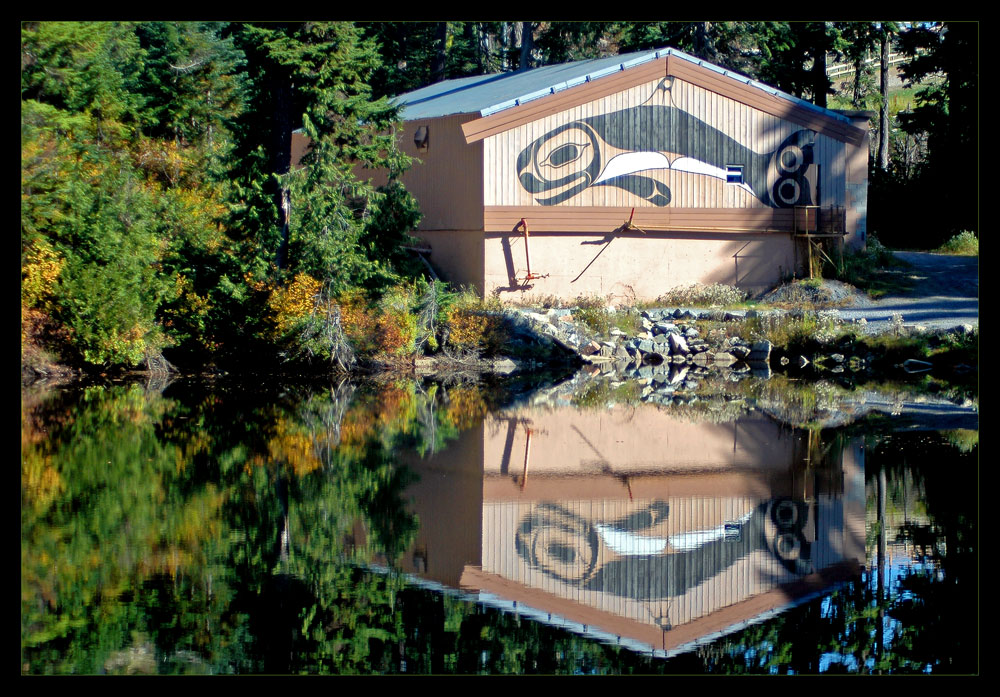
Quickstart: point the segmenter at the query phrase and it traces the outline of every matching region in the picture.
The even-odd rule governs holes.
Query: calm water
[[[800,428],[774,400],[738,394],[709,399],[657,399],[647,384],[584,382],[580,385],[513,395],[510,389],[403,382],[381,385],[256,387],[175,383],[164,389],[119,385],[22,391],[21,656],[23,674],[237,673],[973,673],[978,672],[978,418],[935,431],[933,416],[907,422],[902,397],[887,418],[842,419],[842,428]],[[807,402],[800,390],[790,401]]]

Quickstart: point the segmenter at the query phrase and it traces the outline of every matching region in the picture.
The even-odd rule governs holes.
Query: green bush
[[[979,257],[979,242],[978,237],[973,231],[963,231],[949,240],[937,250],[937,253]]]

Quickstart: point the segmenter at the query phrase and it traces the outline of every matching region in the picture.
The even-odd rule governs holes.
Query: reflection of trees
[[[884,473],[888,511],[919,505],[925,516],[898,531],[920,543],[935,571],[914,570],[890,580],[889,592],[880,596],[873,577],[669,662],[655,661],[526,620],[438,595],[404,589],[399,575],[366,574],[357,565],[383,557],[391,562],[410,543],[419,523],[406,510],[404,493],[412,475],[393,456],[402,445],[428,451],[481,419],[486,404],[475,388],[419,389],[405,385],[369,390],[287,388],[284,392],[188,391],[176,384],[166,396],[131,387],[99,387],[22,401],[21,615],[22,671],[31,673],[159,671],[182,672],[396,672],[479,672],[815,672],[831,657],[830,671],[919,672],[929,664],[935,672],[962,673],[977,670],[977,616],[969,605],[977,595],[975,445],[966,454],[931,434],[887,435],[868,444],[865,466],[874,492],[879,472]]]
[[[399,446],[428,448],[425,433],[438,448],[465,425],[459,403],[481,408],[470,387],[445,394],[404,385],[360,392],[347,385],[321,390],[288,388],[280,394],[217,388],[207,392],[173,386],[169,397],[130,387],[93,388],[25,401],[22,408],[22,651],[24,672],[124,672],[154,669],[180,672],[379,671],[400,632],[399,577],[364,574],[351,563],[397,558],[413,540],[419,522],[406,509],[403,493],[414,475],[394,458]],[[354,545],[349,537],[358,524],[368,533]]]
[[[882,523],[892,521],[891,509],[903,507],[916,490],[916,500],[929,517],[930,524],[903,526],[900,532],[909,536],[918,531],[924,559],[933,563],[909,565],[894,576],[884,567],[884,588],[878,583],[878,563],[872,563],[866,580],[852,583],[825,599],[812,602],[763,624],[699,650],[705,669],[714,672],[782,672],[815,673],[822,667],[831,672],[900,673],[971,673],[978,670],[977,586],[976,525],[977,448],[962,452],[935,433],[891,434],[870,440],[865,457],[870,494],[875,497],[881,479],[889,516],[883,514]],[[874,547],[880,532],[875,509],[869,512]],[[804,636],[814,638],[807,643],[800,640]]]

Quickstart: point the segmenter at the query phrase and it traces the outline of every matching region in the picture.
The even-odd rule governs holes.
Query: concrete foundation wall
[[[438,273],[455,287],[464,285],[474,287],[481,294],[484,290],[484,235],[483,231],[417,230],[413,234],[431,247],[430,262]]]
[[[487,233],[485,237],[484,264],[485,292],[498,294],[503,300],[524,301],[534,296],[556,296],[568,299],[584,296],[610,297],[613,302],[652,300],[672,289],[697,283],[734,285],[755,294],[767,291],[791,273],[796,264],[795,247],[789,234],[707,234],[691,233],[610,235],[606,236],[551,233],[532,234],[528,239],[531,272],[541,278],[529,279],[524,236],[513,233]]]

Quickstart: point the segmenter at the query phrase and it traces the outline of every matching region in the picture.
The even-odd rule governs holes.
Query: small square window
[[[743,185],[744,181],[744,169],[743,165],[727,165],[727,184]]]

